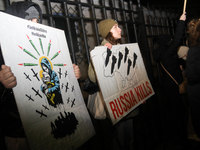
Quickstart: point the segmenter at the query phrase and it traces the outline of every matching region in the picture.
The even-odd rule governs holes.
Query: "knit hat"
[[[37,10],[39,14],[38,17],[37,16],[37,15],[34,17],[37,17],[37,20],[39,18],[38,22],[41,23],[42,23],[42,11],[40,7],[37,3],[25,1],[19,1],[17,2],[12,2],[12,3],[5,11],[5,13],[18,17],[25,19],[26,16],[30,16],[29,15],[30,13],[25,11],[29,10],[27,9],[30,8],[32,6]],[[29,18],[27,17],[27,19],[32,19],[34,18]]]
[[[189,49],[189,47],[185,46],[180,46],[178,49],[178,56],[179,58],[183,58],[186,53],[187,55],[187,53]]]
[[[29,7],[25,12],[26,14],[25,19],[30,20],[35,18],[38,19],[39,22],[39,13],[35,7],[33,6]]]
[[[115,20],[111,19],[105,19],[107,20],[103,20],[99,22],[99,32],[104,39],[108,34],[113,26],[116,24],[117,24],[119,23]]]

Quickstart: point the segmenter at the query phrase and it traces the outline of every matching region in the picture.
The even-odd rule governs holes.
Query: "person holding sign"
[[[107,20],[103,20],[99,22],[99,31],[100,35],[104,38],[101,44],[101,46],[107,46],[109,50],[110,49],[112,48],[112,45],[116,45],[120,44],[121,40],[120,41],[121,37],[121,30],[118,25],[118,22],[116,20],[110,19],[105,19]],[[96,80],[96,76],[94,70],[94,68],[91,63],[89,64],[88,73],[89,77],[91,81],[95,83],[97,82]]]
[[[2,130],[2,132],[5,138],[5,142],[8,150],[19,149],[24,150],[28,150],[30,149],[23,127],[17,107],[14,96],[11,89],[17,85],[17,81],[10,67],[5,65],[3,60],[2,53],[0,53],[0,63],[1,67],[0,76],[1,89],[0,90],[1,94],[0,105],[0,117],[1,121],[0,126]],[[7,8],[5,12],[12,15],[28,20],[35,22],[42,23],[42,12],[40,7],[38,4],[30,2],[13,2],[11,6]]]
[[[4,135],[7,148],[7,150],[28,150],[30,149],[24,130],[20,117],[12,89],[13,88],[17,85],[17,81],[10,67],[5,65],[4,64],[2,53],[0,53],[0,64],[1,68],[0,73],[0,120],[1,118],[0,127],[3,135]],[[35,3],[31,2],[21,1],[23,2],[14,2],[7,8],[5,12],[11,15],[18,17],[37,23],[42,23],[42,11],[39,5]],[[79,68],[77,65],[73,64],[75,76],[77,77],[77,80],[81,76]]]
[[[112,49],[111,49],[113,45],[120,45],[121,43],[121,31],[122,31],[119,26],[117,21],[113,19],[106,19],[99,22],[99,32],[102,37],[103,37],[103,42],[102,40],[101,46],[107,46],[107,55],[105,59],[105,66],[108,65],[108,62],[109,58],[107,57],[110,57],[112,52]],[[89,95],[88,99],[88,103],[87,107],[88,107],[91,113],[94,117],[96,119],[107,119],[105,118],[109,116],[106,116],[106,109],[104,103],[105,102],[103,99],[102,93],[99,91],[95,92],[97,93],[91,94]],[[135,116],[138,115],[140,109],[136,108],[126,116],[123,118],[126,118],[126,120],[121,121],[118,125],[120,126],[114,126],[116,133],[117,131],[115,139],[116,138],[121,138],[121,134],[118,134],[118,132],[124,132],[127,136],[124,144],[126,145],[130,145],[132,139],[128,137],[131,137],[132,132],[130,132],[132,129],[130,121],[132,120],[127,119]],[[97,83],[97,77],[95,73],[94,67],[92,63],[92,61],[89,65],[88,71],[88,75],[90,80],[95,83]],[[124,63],[124,61],[121,61],[121,63]],[[95,105],[92,105],[92,103],[95,103]],[[113,71],[111,68],[111,72]],[[128,57],[123,57],[126,58]],[[119,62],[118,65],[119,67]],[[126,131],[125,129],[126,127]]]
[[[112,48],[112,45],[116,45],[120,44],[121,34],[121,30],[118,25],[118,22],[112,19],[106,19],[99,22],[99,32],[104,39],[103,40],[101,44],[101,46],[107,46],[109,50],[108,54],[109,53],[111,48]],[[102,92],[97,91],[100,88],[96,88],[96,91],[95,91],[91,91],[94,93],[90,93],[89,97],[88,98],[88,106],[90,111],[96,119],[105,119],[106,117],[106,113],[102,102],[103,97],[101,93]],[[93,64],[90,61],[88,69],[88,74],[89,78],[93,83],[97,83],[98,85],[96,75],[95,73]],[[92,101],[95,101],[95,103],[98,103],[98,107],[101,108],[101,109],[97,111],[95,108],[91,108],[96,106],[91,105],[90,102],[92,103]]]
[[[121,31],[122,31],[119,26],[117,21],[113,19],[106,19],[99,22],[99,31],[100,35],[104,38],[102,42],[101,41],[101,46],[107,46],[108,50],[108,56],[111,52],[112,45],[119,45],[121,42]],[[93,67],[92,63],[89,63],[88,74],[89,78],[93,83],[97,83],[97,80],[96,75],[94,69],[94,65]],[[89,101],[93,99],[97,100],[98,101],[97,99],[102,99],[102,96],[100,92],[98,91],[96,91],[96,93],[89,95]],[[134,116],[138,114],[138,110],[140,110],[136,108],[135,111],[132,112],[130,116]],[[106,114],[102,112],[101,116],[99,118],[104,119],[106,118]],[[96,119],[97,118],[98,119],[98,117],[94,115]]]
[[[176,29],[175,34],[173,38],[169,35],[164,34],[160,35],[159,35],[153,39],[157,47],[158,48],[153,51],[153,57],[155,61],[156,62],[160,64],[162,68],[162,75],[163,73],[161,84],[166,101],[162,102],[165,104],[163,104],[165,108],[163,112],[165,117],[164,122],[165,127],[166,125],[165,133],[164,137],[166,142],[168,142],[181,146],[183,149],[185,142],[186,144],[187,136],[187,125],[185,113],[186,113],[186,109],[184,105],[183,101],[179,92],[179,87],[171,77],[171,76],[180,84],[184,81],[183,78],[181,70],[179,65],[177,53],[177,50],[180,45],[183,38],[184,33],[186,16],[186,12],[184,12],[180,17],[180,18],[176,27]]]

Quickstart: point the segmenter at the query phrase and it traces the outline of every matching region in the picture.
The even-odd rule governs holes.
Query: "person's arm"
[[[175,32],[174,37],[171,42],[171,43],[168,48],[165,54],[169,56],[174,55],[176,52],[177,54],[177,51],[178,47],[179,47],[184,35],[185,29],[186,12],[184,13],[180,16],[180,17],[176,27],[176,31]]]
[[[94,70],[94,66],[93,66],[92,62],[89,63],[88,72],[88,76],[90,80],[94,83],[97,83],[97,80],[96,75]]]
[[[74,72],[77,79],[79,79],[81,77],[81,73],[78,65],[73,64]]]
[[[16,78],[12,72],[10,67],[6,66],[7,65],[3,65],[1,66],[0,75],[0,81],[4,86],[6,89],[10,89],[16,86],[17,84]]]

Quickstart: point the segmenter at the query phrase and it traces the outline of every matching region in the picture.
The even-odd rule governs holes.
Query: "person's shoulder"
[[[158,47],[158,48],[153,50],[152,52],[153,58],[155,62],[159,62],[163,53],[164,52],[165,52],[168,47],[169,46],[162,46]]]
[[[103,46],[108,43],[110,43],[105,39],[103,39],[102,43],[101,41],[101,46]]]
[[[199,51],[200,53],[200,46],[191,46],[188,51],[188,52],[192,50]]]
[[[196,56],[200,54],[200,47],[198,46],[191,46],[188,51],[188,55],[196,55]]]

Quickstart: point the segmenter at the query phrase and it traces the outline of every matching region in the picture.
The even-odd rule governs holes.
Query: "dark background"
[[[166,6],[166,5],[172,7],[176,7],[178,6],[183,7],[184,1],[185,0],[140,0],[140,3],[144,5],[145,5],[145,3],[153,4],[157,5],[161,5]],[[199,0],[187,0],[187,6],[190,7],[195,7],[199,6],[200,2]]]
[[[179,6],[183,6],[184,2],[184,0],[134,0],[132,1],[135,2],[133,1],[138,2],[140,1],[141,4],[145,5],[145,3],[149,3],[157,5],[162,5],[160,4],[165,5],[172,7],[181,5]],[[187,0],[187,5],[191,7],[192,6],[198,6],[196,5],[200,4],[200,1],[198,0]]]
[[[150,6],[154,6],[155,8],[158,7],[163,7],[161,8],[165,7],[170,8],[176,7],[175,8],[183,9],[184,4],[184,0],[132,0],[133,3],[137,4],[139,2],[143,7],[144,5],[144,7],[148,5]],[[200,0],[187,0],[186,5],[186,12],[188,12],[191,16],[193,18],[200,18]]]

